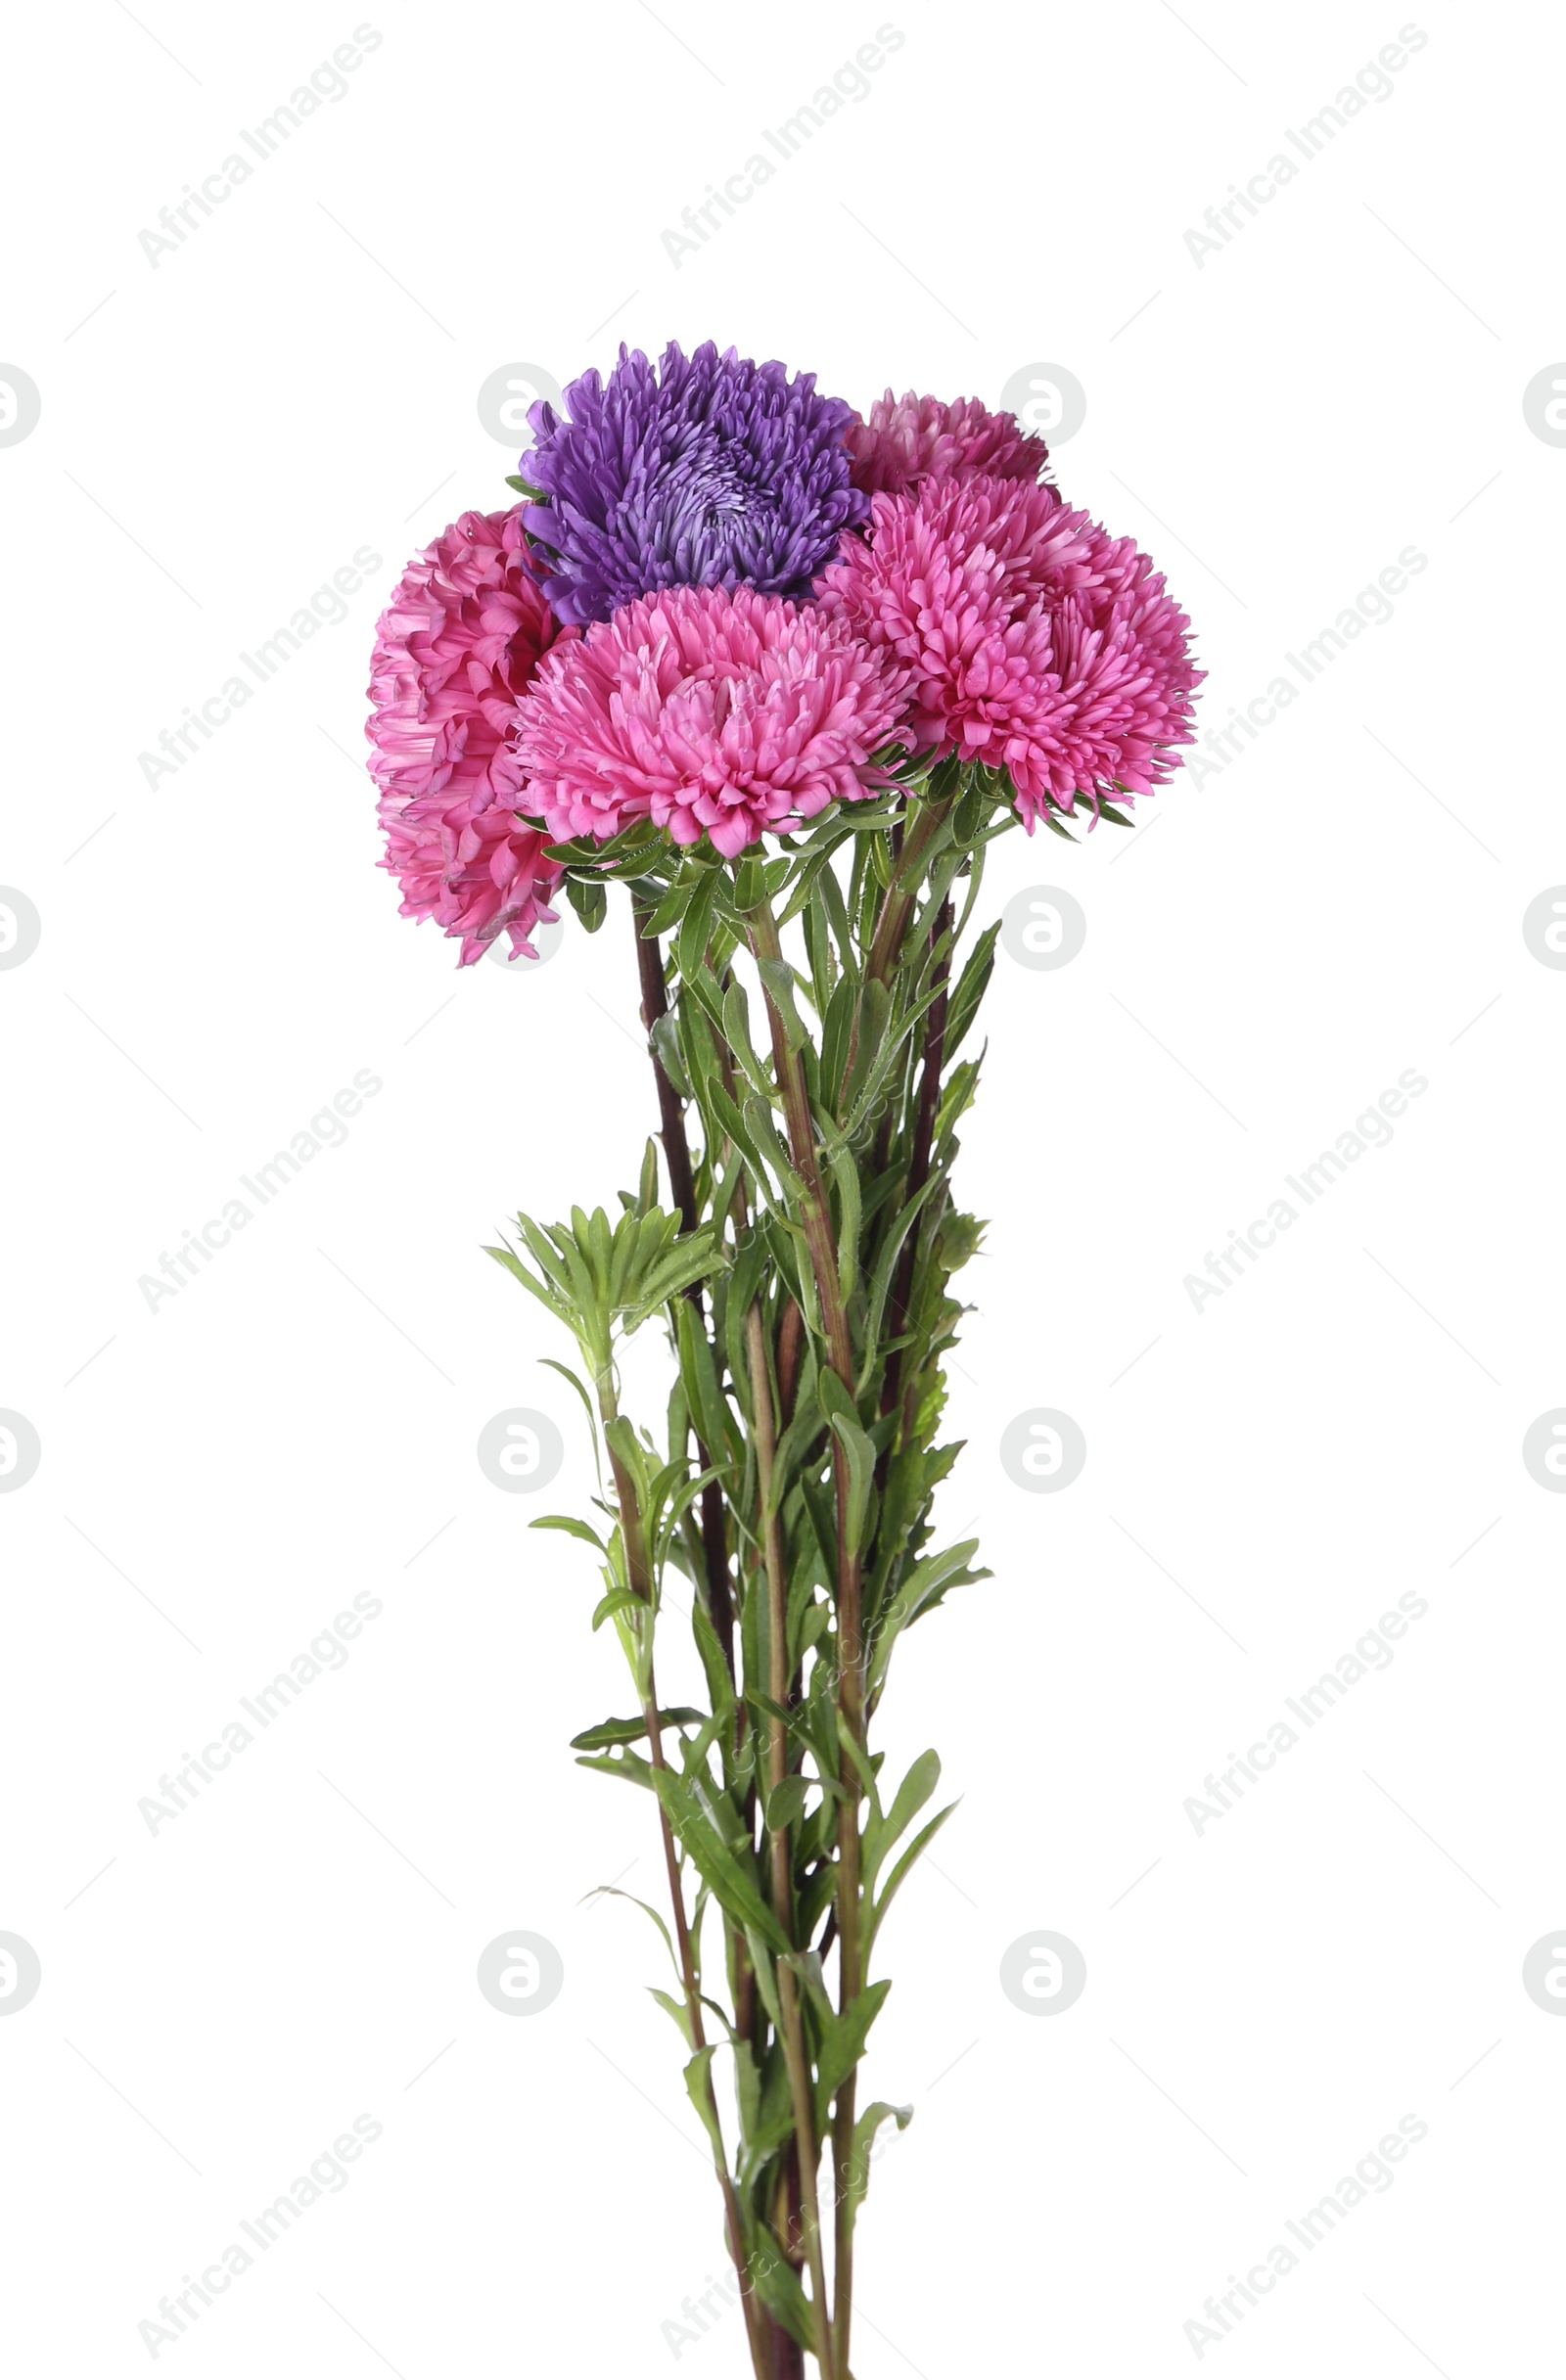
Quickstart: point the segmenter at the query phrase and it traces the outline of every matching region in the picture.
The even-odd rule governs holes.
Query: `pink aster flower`
[[[874,495],[870,539],[845,535],[841,558],[819,581],[821,608],[908,672],[909,730],[916,748],[1009,771],[1020,814],[1031,831],[1045,803],[1069,813],[1077,799],[1152,793],[1179,761],[1175,747],[1191,739],[1191,693],[1201,678],[1188,648],[1189,621],[1165,590],[1165,580],[1129,539],[1114,539],[1085,514],[1066,507],[1055,490],[982,475],[963,481],[925,481],[914,493]]]
[[[436,918],[446,934],[461,938],[460,965],[470,965],[504,932],[516,954],[536,955],[530,938],[536,924],[555,919],[548,902],[563,871],[542,856],[548,836],[517,813],[533,808],[509,737],[521,697],[545,651],[564,635],[527,568],[521,505],[503,514],[466,513],[408,567],[378,625],[369,694],[374,709],[366,729],[389,851],[382,862],[402,888],[401,915]]]
[[[991,414],[978,399],[960,398],[950,403],[910,391],[898,400],[890,389],[872,405],[868,420],[854,419],[847,432],[853,484],[867,492],[907,493],[928,478],[966,480],[979,473],[1006,481],[1036,482],[1049,451],[1042,439],[1024,433],[1014,414]]]
[[[554,835],[607,840],[645,817],[683,847],[709,837],[715,850],[731,859],[768,831],[785,833],[837,801],[872,799],[891,774],[871,756],[900,726],[902,674],[888,652],[872,652],[816,608],[744,587],[672,588],[629,603],[546,656],[518,714],[514,749]]]

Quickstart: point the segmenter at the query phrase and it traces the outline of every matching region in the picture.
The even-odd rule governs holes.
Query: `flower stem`
[[[801,1214],[818,1293],[830,1365],[852,1400],[854,1387],[852,1344],[842,1293],[830,1210],[820,1169],[807,1088],[797,1052],[790,1047],[782,1016],[768,991],[766,1001],[774,1062],[787,1123],[791,1160],[805,1186]],[[839,1722],[861,1748],[864,1742],[861,1555],[850,1533],[850,1472],[844,1448],[834,1437],[834,1469],[838,1523],[838,1669],[836,1698]],[[857,1769],[845,1762],[846,1796],[839,1808],[837,1915],[840,2009],[847,2010],[860,1991],[859,1919],[861,1875]],[[846,2373],[852,2304],[852,2221],[847,2196],[840,2191],[837,2199],[834,2329],[836,2365]],[[783,956],[776,921],[765,898],[747,914],[751,947],[757,961],[776,962]],[[834,2156],[839,2174],[852,2152],[856,2083],[852,2073],[835,2095]]]
[[[885,982],[894,971],[917,897],[927,854],[955,804],[956,791],[930,792],[911,813],[877,924],[865,969],[866,980]]]
[[[667,1772],[651,1642],[654,1615],[653,1579],[634,1481],[612,1445],[608,1451],[615,1486],[629,1586],[645,1607],[647,1638],[643,1710],[652,1767]],[[723,2199],[729,2250],[741,2293],[752,2361],[759,2380],[766,2380],[759,2309],[750,2288],[739,2201],[721,2143],[720,2120],[709,2079],[709,2093],[714,2132],[714,2163]],[[677,1851],[668,1812],[660,1799],[660,1824],[692,2052],[706,2048],[700,1985],[680,1876]],[[596,1374],[600,1418],[605,1429],[620,1417],[612,1373],[607,1367]]]
[[[837,2370],[822,2251],[817,2191],[818,2157],[797,1978],[787,1959],[780,1959],[775,1968],[798,2152],[802,2222],[811,2284],[811,2307],[816,2356],[823,2380],[836,2380]],[[768,1608],[768,1693],[778,1711],[786,1707],[790,1684],[787,1645],[787,1583],[780,1518],[771,1507],[776,1436],[762,1314],[758,1303],[747,1316],[747,1344],[755,1423]],[[795,1939],[789,1828],[769,1824],[772,1901],[777,1918],[791,1942]],[[768,1720],[768,1773],[774,1791],[788,1774],[787,1730],[776,1710]]]
[[[645,933],[651,911],[632,894],[632,903],[641,994],[641,1012],[656,1080],[664,1148],[671,1194],[686,1232],[695,1231],[699,1221],[693,1170],[681,1101],[651,1038],[653,1026],[668,1014],[667,981],[659,941]],[[734,1673],[734,1615],[722,1490],[717,1481],[710,1481],[701,1496],[702,1532],[709,1609],[731,1677]],[[704,1315],[701,1285],[693,1284],[686,1293],[699,1319]],[[697,1434],[697,1446],[702,1471],[712,1468],[711,1453]]]

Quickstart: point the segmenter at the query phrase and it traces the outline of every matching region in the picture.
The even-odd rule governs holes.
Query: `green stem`
[[[923,875],[925,858],[955,804],[956,791],[928,794],[926,800],[911,810],[911,822],[907,827],[877,924],[865,969],[866,981],[886,982],[894,970],[915,906]]]
[[[806,1083],[797,1053],[790,1047],[783,1018],[767,992],[766,1003],[773,1053],[794,1167],[805,1186],[801,1214],[819,1297],[830,1366],[851,1398],[855,1385],[852,1339],[843,1300],[829,1205],[822,1178]],[[850,1473],[845,1453],[834,1437],[834,1465],[839,1535],[837,1709],[840,1723],[862,1749],[864,1741],[861,1558],[849,1531]],[[861,1875],[857,1771],[845,1762],[846,1797],[839,1811],[837,1920],[839,1946],[839,2006],[845,2011],[860,1991],[860,1918]],[[852,2308],[852,2222],[840,2180],[837,2201],[834,2330],[836,2359],[846,2374]],[[764,899],[747,914],[752,951],[758,962],[782,959],[781,940],[771,907]],[[852,2074],[837,2093],[833,2153],[839,2175],[852,2149],[855,2086]]]
[[[822,2251],[817,2187],[818,2156],[797,1979],[787,1959],[779,1959],[775,1968],[798,2151],[802,2221],[810,2280],[816,2357],[823,2380],[836,2380],[837,2370]],[[747,1340],[755,1423],[768,1605],[768,1694],[779,1710],[786,1706],[790,1683],[787,1650],[787,1583],[780,1518],[772,1506],[775,1426],[761,1309],[758,1303],[747,1317]],[[792,1873],[788,1827],[768,1824],[773,1910],[790,1941],[794,1941]],[[770,1788],[778,1788],[789,1771],[785,1721],[774,1714],[769,1717],[768,1767]]]
[[[653,1579],[634,1482],[613,1447],[609,1447],[629,1584],[645,1608],[647,1630],[643,1713],[653,1768],[667,1771],[651,1643],[654,1608]],[[747,2271],[743,2227],[738,2199],[721,2141],[720,2119],[710,2088],[710,2102],[714,2126],[714,2164],[723,2199],[728,2245],[741,2294],[753,2365],[759,2380],[766,2380],[760,2325]],[[667,1810],[660,1800],[660,1823],[691,2044],[694,2054],[706,2047],[700,1986],[679,1871],[678,1854]],[[611,1365],[595,1370],[600,1416],[605,1429],[620,1417]]]

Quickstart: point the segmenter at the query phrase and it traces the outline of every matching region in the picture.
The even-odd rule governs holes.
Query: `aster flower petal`
[[[901,730],[905,672],[890,652],[872,650],[818,609],[744,588],[678,588],[628,604],[545,657],[518,713],[513,748],[554,836],[606,840],[646,818],[683,847],[707,838],[724,857],[733,858],[768,831],[783,834],[835,801],[874,799],[892,775],[873,755]]]
[[[447,934],[461,938],[460,965],[471,965],[504,932],[517,955],[537,956],[530,938],[536,925],[555,921],[549,900],[564,871],[543,857],[547,836],[519,813],[531,808],[525,777],[509,741],[520,699],[541,657],[563,634],[527,567],[521,506],[495,515],[467,512],[408,567],[378,624],[369,696],[374,708],[366,729],[388,850],[381,864],[401,884],[403,916],[436,918]]]
[[[915,748],[1009,770],[1019,812],[1031,831],[1044,805],[1070,812],[1077,799],[1152,793],[1178,765],[1178,746],[1191,740],[1191,694],[1202,677],[1189,649],[1189,623],[1146,555],[1064,503],[1055,489],[979,474],[964,480],[924,479],[911,493],[876,493],[869,539],[849,535],[819,583],[821,609],[907,670],[910,732]]]
[[[529,414],[536,443],[521,460],[520,475],[542,498],[524,515],[544,595],[563,621],[605,620],[621,604],[676,585],[739,587],[803,599],[844,530],[866,518],[866,498],[851,481],[846,434],[852,412],[845,401],[817,395],[813,374],[789,379],[781,362],[756,363],[707,342],[688,357],[672,343],[655,369],[643,352],[624,348],[608,380],[589,370],[565,391],[563,414],[542,400]]]
[[[847,432],[854,485],[867,492],[908,493],[929,478],[964,480],[982,474],[998,480],[1036,482],[1049,454],[1044,440],[1025,432],[1012,413],[991,414],[978,399],[962,398],[949,402],[909,390],[898,400],[889,388],[864,419],[856,416]]]

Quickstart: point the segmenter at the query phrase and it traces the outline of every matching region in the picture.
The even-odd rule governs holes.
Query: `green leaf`
[[[680,1971],[674,1945],[668,1926],[659,1911],[648,1903],[615,1886],[597,1887],[583,1899],[587,1900],[602,1897],[612,1897],[621,1899],[643,1911],[653,1922],[664,1942],[677,1979]]]
[[[774,1122],[771,1108],[754,1095],[745,1101],[745,1118],[755,1144],[763,1152],[786,1195],[797,1205],[803,1202],[806,1186],[795,1169]]]
[[[934,1170],[911,1201],[905,1204],[886,1233],[869,1289],[864,1366],[857,1387],[859,1394],[865,1393],[878,1361],[887,1351],[882,1342],[883,1314],[904,1240],[926,1203],[944,1182],[944,1173]]]
[[[875,1879],[886,1854],[897,1843],[921,1808],[932,1798],[941,1778],[941,1761],[934,1750],[927,1751],[913,1762],[883,1818],[872,1816],[865,1828],[863,1858],[863,1883],[866,1891],[873,1891]]]
[[[570,874],[565,881],[568,898],[587,932],[596,933],[602,926],[607,915],[607,890],[602,883]]]
[[[814,2106],[818,2138],[823,2134],[830,2102],[863,2055],[868,2033],[890,1991],[890,1980],[884,1979],[866,1988],[823,2031],[817,2060]]]
[[[779,1834],[796,1825],[803,1816],[808,1792],[808,1782],[803,1775],[793,1774],[786,1776],[766,1793],[764,1805],[766,1826],[771,1833]]]
[[[823,1018],[820,1062],[821,1099],[833,1115],[839,1113],[844,1076],[847,1067],[858,998],[857,980],[845,972],[832,993]]]
[[[905,2130],[913,2116],[912,2105],[898,2106],[878,2100],[866,2108],[855,2124],[850,2167],[844,2185],[848,2223],[851,2230],[866,2195],[876,2137],[882,2127],[890,2120],[895,2121],[899,2133]]]
[[[531,1530],[557,1531],[591,1544],[601,1555],[607,1556],[608,1548],[595,1531],[577,1518],[561,1515],[549,1515],[534,1519],[529,1525]]]
[[[873,1910],[866,1932],[863,1956],[867,1960],[883,1919],[898,1891],[928,1845],[942,1829],[958,1805],[954,1802],[942,1810],[914,1839],[895,1866]]]
[[[852,1298],[857,1277],[858,1247],[861,1225],[861,1190],[857,1165],[851,1151],[843,1149],[832,1159],[832,1174],[838,1191],[841,1216],[837,1254],[842,1298],[846,1305]]]
[[[720,1389],[707,1332],[688,1300],[677,1308],[678,1350],[681,1375],[697,1434],[713,1461],[723,1464],[729,1452],[729,1410]]]
[[[714,2098],[710,2068],[716,2046],[711,2043],[695,2053],[683,2070],[686,2090],[709,2137],[720,2169],[725,2165],[722,2137]]]
[[[1001,921],[997,920],[979,937],[970,954],[956,987],[949,998],[944,1057],[947,1062],[952,1058],[973,1023],[992,973],[994,950]]]
[[[643,1609],[642,1600],[631,1588],[618,1586],[610,1590],[600,1602],[593,1613],[591,1625],[594,1633],[605,1621],[628,1609]]]
[[[692,1603],[692,1627],[715,1716],[725,1721],[736,1707],[735,1689],[726,1665],[714,1622],[699,1595]]]
[[[654,1022],[650,1035],[655,1053],[674,1090],[685,1100],[694,1096],[683,1059],[678,1023],[674,1015],[667,1014]]]
[[[744,1931],[759,1991],[764,2008],[774,2027],[781,2033],[783,2021],[771,1951],[753,1927],[747,1926]]]
[[[796,1005],[796,981],[794,968],[785,958],[759,958],[757,963],[770,1008],[778,1020],[788,1048],[797,1054],[807,1038],[806,1030]]]
[[[852,1063],[839,1104],[839,1111],[853,1109],[880,1050],[891,1015],[892,995],[887,985],[878,980],[864,984],[857,1003],[857,1040]]]
[[[607,1719],[570,1739],[573,1750],[595,1751],[638,1741],[648,1733],[645,1715],[631,1717]],[[659,1718],[662,1726],[674,1727],[703,1724],[709,1715],[686,1706],[660,1710]]]
[[[711,937],[713,906],[717,888],[718,874],[717,869],[705,869],[691,898],[676,938],[676,954],[680,975],[685,982],[694,983],[699,970],[705,972],[708,946]]]
[[[576,1764],[633,1783],[653,1791],[653,1781],[657,1773],[648,1762],[625,1749],[616,1753],[577,1756]]]
[[[679,2030],[688,2049],[693,2046],[689,2009],[685,2003],[660,1988],[648,1987],[649,1994],[671,2018]],[[710,2057],[712,2053],[709,2049],[701,2053]]]
[[[844,1450],[850,1473],[847,1529],[851,1546],[858,1547],[874,1475],[876,1457],[874,1444],[862,1428],[853,1401],[834,1373],[822,1370],[816,1391],[835,1438]]]
[[[973,1582],[991,1574],[987,1571],[971,1571],[966,1565],[977,1550],[979,1540],[965,1540],[942,1554],[921,1559],[899,1586],[878,1627],[870,1666],[869,1684],[872,1696],[884,1680],[898,1634],[954,1586]]]
[[[809,2303],[800,2276],[766,2239],[749,2260],[757,2297],[763,2309],[785,2327],[797,2344],[813,2354],[814,2338]]]
[[[754,1047],[750,1030],[748,1002],[744,986],[733,981],[724,992],[722,1012],[724,1032],[731,1050],[747,1079],[764,1101],[770,1102],[773,1086]]]
[[[652,1771],[655,1787],[676,1836],[722,1908],[739,1925],[754,1926],[760,1935],[777,1950],[790,1946],[779,1921],[761,1895],[756,1874],[754,1857],[747,1849],[737,1850],[725,1843],[689,1785],[665,1768]]]

